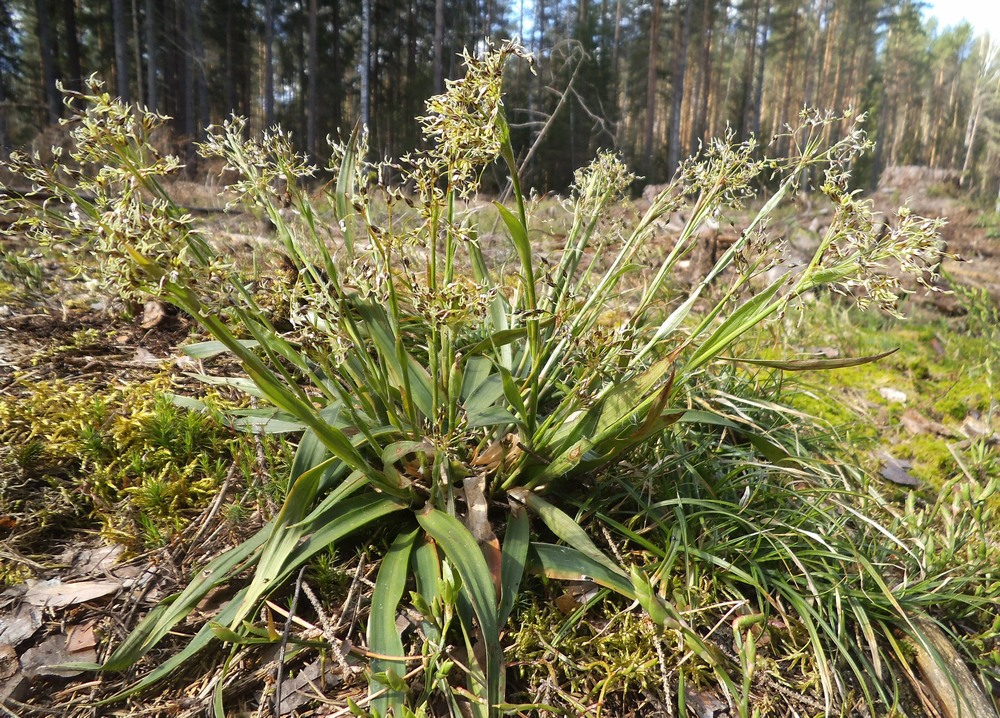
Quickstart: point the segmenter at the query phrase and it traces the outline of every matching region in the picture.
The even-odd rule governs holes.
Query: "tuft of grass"
[[[756,371],[803,369],[802,363],[745,352],[743,342],[824,287],[851,294],[859,305],[894,312],[905,291],[886,261],[921,277],[937,258],[937,223],[902,211],[889,233],[876,232],[870,206],[850,190],[849,166],[869,145],[857,119],[805,111],[789,133],[797,155],[767,159],[755,140],[737,144],[732,135],[708,143],[636,221],[606,221],[634,178],[613,154],[603,153],[576,174],[564,240],[540,256],[535,210],[522,190],[501,99],[505,62],[527,55],[517,44],[504,43],[479,56],[466,55],[467,75],[428,101],[422,124],[428,148],[391,165],[369,161],[363,128],[333,150],[337,180],[321,200],[306,185],[314,170],[278,129],[249,140],[239,118],[211,129],[201,154],[220,159],[239,178],[227,189],[270,219],[287,265],[288,311],[278,322],[273,307],[212,246],[162,184],[180,163],[153,150],[148,137],[164,118],[115,102],[94,81],[86,94],[68,93],[75,112],[72,148],[48,167],[15,153],[8,165],[65,203],[8,207],[29,212],[13,228],[55,248],[98,256],[105,285],[132,299],[152,294],[188,313],[214,338],[184,350],[195,359],[226,353],[241,365],[242,375],[204,379],[245,393],[257,404],[231,412],[232,424],[254,432],[299,434],[279,509],[261,531],[209,562],[185,588],[140,622],[95,670],[122,671],[142,660],[220,584],[240,585],[235,597],[177,653],[105,702],[123,699],[155,684],[217,640],[229,644],[230,658],[211,679],[215,715],[225,715],[226,669],[252,657],[252,646],[286,641],[273,627],[254,624],[264,605],[308,565],[357,536],[385,538],[364,632],[370,690],[354,714],[407,716],[434,713],[492,718],[506,711],[508,673],[501,641],[529,575],[591,583],[642,608],[621,620],[643,627],[659,655],[626,678],[648,688],[653,669],[677,668],[678,681],[714,682],[744,717],[762,692],[757,656],[761,626],[774,631],[775,660],[827,714],[861,697],[872,707],[893,702],[877,680],[885,654],[874,642],[908,626],[907,613],[943,599],[978,607],[979,563],[958,586],[925,574],[910,583],[913,549],[884,522],[894,516],[814,453],[805,418],[739,384]],[[812,172],[835,217],[802,271],[781,275],[782,257],[766,228]],[[775,190],[709,270],[683,291],[674,279],[707,222],[742,205],[766,177]],[[496,160],[509,171],[513,202],[492,204],[504,251],[488,254],[474,199],[483,170]],[[141,434],[157,454],[190,458],[201,450],[188,419],[159,406]],[[156,468],[133,456],[146,527],[175,501]],[[646,275],[637,270],[665,216],[680,210],[689,220]],[[619,534],[626,547],[601,549],[572,513],[578,509]],[[857,366],[879,355],[807,361],[813,369]],[[397,626],[401,612],[420,630],[404,643]],[[845,125],[843,139],[824,145],[832,125]],[[601,704],[610,682],[588,696]],[[87,444],[103,451],[104,436]]]

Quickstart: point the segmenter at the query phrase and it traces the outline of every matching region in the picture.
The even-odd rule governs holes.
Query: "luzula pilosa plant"
[[[527,58],[523,48],[508,42],[466,60],[468,75],[428,102],[422,125],[429,148],[389,165],[367,163],[364,131],[336,148],[335,231],[330,231],[302,180],[314,172],[278,129],[248,140],[241,119],[211,129],[201,154],[221,158],[240,178],[229,188],[268,215],[296,271],[287,333],[277,330],[250,287],[221,257],[159,183],[179,165],[153,152],[148,136],[165,118],[115,102],[92,81],[88,95],[69,94],[75,149],[46,168],[37,158],[14,155],[10,167],[53,196],[39,211],[33,204],[10,229],[59,247],[96,254],[107,285],[123,293],[157,295],[193,316],[216,341],[186,349],[196,357],[226,350],[241,362],[254,394],[274,407],[266,417],[302,430],[285,504],[262,532],[207,564],[183,591],[158,606],[96,670],[121,670],[135,664],[213,589],[252,568],[253,580],[179,652],[115,699],[152,685],[218,637],[232,644],[234,656],[262,635],[252,622],[261,604],[316,554],[351,533],[390,524],[400,528],[378,571],[366,632],[371,665],[369,710],[376,715],[424,710],[431,692],[443,695],[454,714],[498,715],[505,681],[500,637],[526,568],[560,579],[584,577],[640,602],[660,630],[673,632],[733,693],[732,666],[693,631],[641,570],[620,565],[601,552],[572,518],[541,496],[577,475],[599,482],[601,469],[688,417],[686,396],[698,393],[700,371],[755,327],[818,287],[865,290],[857,296],[891,308],[901,289],[879,265],[890,256],[918,274],[935,251],[936,223],[906,215],[887,236],[876,237],[869,206],[848,189],[846,167],[868,145],[857,125],[840,143],[822,146],[825,125],[840,119],[804,112],[799,127],[788,130],[798,154],[779,161],[759,160],[755,142],[712,141],[682,168],[635,226],[607,237],[601,221],[634,179],[618,159],[606,152],[577,173],[571,199],[573,223],[553,266],[543,265],[534,248],[501,97],[502,70],[510,57]],[[809,172],[819,173],[837,214],[808,267],[760,284],[781,256],[770,243],[766,222]],[[715,265],[686,295],[671,291],[670,279],[697,242],[699,226],[754,193],[765,172],[776,190]],[[518,262],[513,267],[492,265],[480,246],[476,216],[462,202],[476,195],[480,175],[496,158],[505,162],[514,186],[515,209],[495,204]],[[620,301],[619,291],[667,214],[682,208],[690,219],[667,254],[628,303]],[[417,687],[406,685],[405,648],[396,629],[396,611],[406,594],[420,618],[422,679]],[[561,541],[559,545],[530,540],[529,510]],[[711,282],[729,282],[708,311],[694,313]],[[446,648],[460,635],[467,649],[468,662],[458,666]],[[295,216],[284,213],[273,188],[286,188]],[[599,272],[595,248],[614,257]],[[5,208],[24,211],[26,201],[8,197]],[[216,710],[222,714],[222,674],[216,683]],[[381,178],[396,172],[402,184],[389,186]]]

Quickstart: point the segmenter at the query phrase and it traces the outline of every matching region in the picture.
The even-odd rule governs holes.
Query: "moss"
[[[560,706],[570,715],[592,715],[615,705],[629,702],[629,696],[660,694],[661,670],[655,646],[652,626],[640,611],[628,611],[625,603],[609,598],[599,602],[583,616],[576,614],[565,616],[550,602],[535,599],[520,612],[515,623],[519,627],[509,639],[508,660],[516,668],[511,678],[525,701]],[[690,664],[698,662],[688,655],[683,657],[689,661],[688,670],[693,670]],[[673,663],[682,656],[672,655],[667,660]],[[561,626],[554,636],[553,626]]]
[[[793,391],[789,399],[795,408],[819,418],[838,433],[845,452],[856,457],[859,451],[888,450],[896,457],[913,461],[912,474],[924,483],[928,492],[936,491],[962,470],[948,446],[956,440],[934,434],[912,434],[904,430],[900,422],[904,412],[914,412],[955,432],[968,416],[996,411],[994,377],[998,375],[996,325],[982,320],[970,328],[971,317],[948,319],[912,304],[909,319],[898,321],[842,307],[814,307],[799,314],[789,314],[773,335],[772,345],[754,348],[753,354],[770,358],[794,356],[795,350],[813,354],[819,349],[834,350],[839,357],[873,355],[896,347],[896,353],[878,362],[830,371],[786,375],[784,389]],[[992,475],[978,467],[994,464],[988,460],[977,460],[968,449],[955,445],[964,466],[975,474]],[[879,388],[891,388],[906,394],[905,402],[889,401],[880,394]],[[879,463],[874,457],[863,463],[873,468]]]
[[[957,378],[950,384],[933,404],[934,410],[941,416],[950,418],[960,422],[973,412],[985,413],[989,410],[993,397],[989,382],[978,372],[973,372]]]
[[[904,439],[897,444],[899,457],[911,460],[913,464],[911,472],[915,477],[938,490],[946,481],[953,477],[958,470],[955,460],[948,448],[948,441],[935,435],[925,434],[918,434]]]
[[[0,444],[21,448],[12,454],[12,473],[4,479],[17,489],[2,492],[1,511],[37,523],[42,536],[78,525],[96,523],[105,537],[136,549],[168,541],[214,493],[232,463],[235,443],[241,440],[209,415],[178,408],[169,399],[170,379],[165,375],[123,387],[100,387],[88,383],[56,380],[31,383],[26,376],[15,383],[19,390],[0,397]]]

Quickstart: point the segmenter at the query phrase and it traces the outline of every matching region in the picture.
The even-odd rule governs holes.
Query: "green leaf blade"
[[[367,628],[368,643],[372,651],[383,656],[395,656],[400,660],[377,657],[372,659],[370,667],[371,674],[394,672],[397,677],[405,674],[403,659],[405,655],[401,639],[396,626],[396,614],[405,586],[411,554],[418,532],[414,530],[397,536],[389,550],[383,558],[375,583]],[[379,682],[372,679],[369,683],[369,694],[372,699],[372,707],[385,716],[391,708],[394,716],[402,715],[404,693],[390,686],[388,690]]]
[[[500,646],[496,591],[485,559],[474,537],[455,517],[430,507],[427,507],[416,515],[420,525],[440,546],[461,577],[463,589],[467,593],[478,622],[485,648],[486,698],[490,715],[496,715],[496,707],[503,698],[503,654]]]

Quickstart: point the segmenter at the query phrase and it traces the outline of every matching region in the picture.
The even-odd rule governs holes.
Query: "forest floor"
[[[57,259],[39,254],[29,266],[13,257],[34,250],[7,239],[0,247],[0,429],[9,441],[0,446],[0,589],[0,680],[0,704],[9,715],[195,715],[205,712],[209,699],[194,667],[188,687],[126,707],[94,708],[90,705],[136,678],[48,668],[69,661],[95,662],[146,611],[219,547],[247,534],[273,514],[281,489],[265,485],[289,457],[278,443],[235,437],[223,427],[193,423],[156,398],[160,393],[196,394],[191,373],[205,369],[177,351],[198,329],[191,321],[154,304],[135,308],[132,317],[113,310],[94,284],[69,273]],[[902,346],[904,350],[885,362],[843,371],[815,386],[803,379],[798,404],[836,424],[855,422],[859,462],[886,480],[886,490],[919,491],[929,500],[944,487],[943,477],[965,470],[984,479],[1000,475],[995,377],[997,342],[995,303],[1000,297],[1000,217],[971,206],[956,188],[915,178],[908,184],[882,188],[872,198],[880,211],[907,200],[916,214],[948,218],[943,234],[950,255],[941,268],[960,288],[953,294],[917,295],[903,309],[909,320],[859,319],[836,307],[805,322],[783,339],[786,354],[819,348],[831,356]],[[206,213],[204,221],[248,251],[267,242],[254,217]],[[227,694],[257,694],[274,679],[265,660],[256,672],[248,670]],[[142,477],[168,464],[186,467],[185,481],[150,482]],[[364,680],[355,675],[327,693],[360,697],[366,690]],[[328,567],[327,582],[344,587],[356,566]],[[818,220],[805,205],[793,221],[804,228]],[[304,689],[305,680],[286,678],[285,695]],[[202,205],[206,202],[203,189],[178,187]],[[325,667],[315,667],[314,682],[323,683]],[[233,398],[220,389],[213,399],[223,403]],[[225,458],[211,465],[202,458],[211,453]],[[288,701],[286,710],[309,705]],[[967,457],[976,446],[976,466]]]

